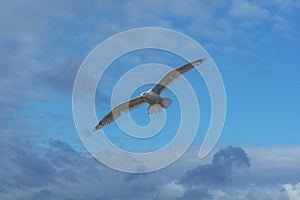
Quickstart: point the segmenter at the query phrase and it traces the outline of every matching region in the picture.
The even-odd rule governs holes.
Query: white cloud
[[[251,2],[251,3],[246,0],[235,0],[230,10],[229,9],[229,13],[232,17],[240,19],[240,18],[245,19],[257,19],[261,20],[262,19],[266,19],[270,17],[270,11],[258,5]]]
[[[296,32],[289,21],[283,17],[279,15],[274,15],[273,18],[274,23],[273,24],[272,30],[277,33],[283,35],[287,37],[287,38],[294,39],[296,38]]]
[[[298,177],[300,161],[300,156],[298,152],[300,151],[300,146],[272,146],[268,147],[244,147],[251,161],[251,168],[250,170],[253,177],[254,175],[256,182],[261,181],[266,183],[276,181],[277,182],[296,181]]]
[[[289,200],[299,200],[300,198],[300,183],[298,183],[294,185],[290,184],[287,184],[283,185],[283,190],[285,191],[287,195]]]
[[[224,200],[228,199],[228,194],[223,191],[219,189],[215,190],[209,190],[208,193],[211,197],[211,200]]]
[[[165,200],[172,200],[177,199],[183,197],[184,194],[186,190],[186,188],[176,180],[173,181],[167,184],[161,186],[159,189],[157,196],[158,199]]]

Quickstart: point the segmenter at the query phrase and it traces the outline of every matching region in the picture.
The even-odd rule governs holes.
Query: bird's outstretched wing
[[[124,113],[131,111],[131,110],[140,106],[145,103],[144,99],[140,97],[138,97],[125,102],[124,102],[118,105],[109,112],[98,124],[94,129],[94,131],[96,131],[106,125],[112,122]]]
[[[201,58],[203,59],[199,59],[187,64],[177,68],[169,72],[154,86],[151,90],[157,94],[160,95],[162,91],[176,79],[180,76],[179,75],[189,71],[204,61],[205,61],[205,58]]]

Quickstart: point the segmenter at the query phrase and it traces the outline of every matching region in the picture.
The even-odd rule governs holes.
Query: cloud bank
[[[128,174],[115,171],[104,166],[88,154],[76,150],[68,143],[58,140],[51,141],[47,147],[38,146],[30,142],[23,142],[18,140],[8,141],[8,145],[1,145],[0,174],[1,178],[0,189],[0,199],[102,199],[213,199],[219,200],[224,199],[280,199],[293,200],[299,198],[299,183],[295,184],[287,182],[283,185],[280,179],[274,180],[274,186],[264,186],[261,182],[261,178],[251,173],[251,159],[243,148],[230,146],[218,150],[207,164],[200,164],[194,163],[195,167],[190,167],[179,164],[171,166],[163,170],[147,174]],[[179,161],[183,164],[188,162],[189,159],[196,160],[196,150]],[[184,171],[187,167],[191,169]],[[257,158],[253,158],[254,162]]]

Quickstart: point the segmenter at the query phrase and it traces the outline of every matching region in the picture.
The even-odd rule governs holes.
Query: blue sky
[[[292,200],[300,198],[299,161],[300,136],[299,117],[300,88],[298,51],[300,51],[299,30],[299,2],[291,0],[264,0],[260,1],[232,0],[226,2],[214,1],[153,1],[149,2],[131,1],[89,1],[47,1],[1,1],[0,12],[1,31],[0,35],[1,67],[0,102],[0,134],[0,195],[1,199],[197,199],[287,199]],[[204,47],[216,63],[222,75],[227,95],[227,115],[225,125],[218,144],[209,157],[201,161],[197,157],[197,151],[209,122],[209,97],[203,81],[197,74],[190,72],[184,76],[192,83],[200,83],[195,88],[201,103],[201,125],[195,142],[186,154],[172,165],[159,171],[140,175],[118,172],[101,164],[86,151],[78,136],[72,117],[72,90],[76,73],[84,59],[92,49],[102,41],[115,34],[129,29],[147,26],[155,26],[174,29],[192,37]],[[184,60],[163,52],[147,50],[130,54],[119,59],[111,65],[104,80],[109,80],[112,87],[121,75],[138,64],[156,62],[175,67],[185,63]],[[109,110],[110,94],[104,94],[99,86],[96,98],[104,104],[96,104],[98,119]],[[133,141],[123,140],[118,132],[113,131],[112,137],[120,146],[131,147]],[[152,145],[139,144],[134,150],[142,151],[162,144],[154,141]],[[133,113],[133,117],[142,115],[148,107],[143,107]],[[170,108],[169,112],[176,113],[179,105],[175,100]],[[149,119],[142,120],[138,117],[137,123],[144,123]],[[115,123],[106,130],[116,130]],[[174,98],[172,93],[168,92],[164,95]],[[160,137],[167,141],[171,136]],[[172,128],[170,120],[167,130]],[[138,95],[144,86],[134,94]]]

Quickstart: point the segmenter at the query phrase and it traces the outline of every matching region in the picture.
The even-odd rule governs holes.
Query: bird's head
[[[146,98],[147,98],[148,95],[147,92],[143,92],[143,94],[142,92],[139,98],[141,99]]]

